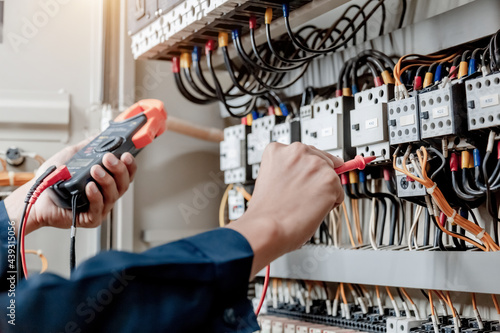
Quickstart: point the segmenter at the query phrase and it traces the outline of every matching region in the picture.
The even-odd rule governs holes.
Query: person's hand
[[[99,226],[116,201],[125,193],[133,179],[137,168],[134,157],[128,153],[123,154],[120,160],[108,152],[103,159],[103,164],[108,171],[98,165],[94,165],[91,170],[91,176],[98,182],[99,187],[93,182],[89,182],[84,190],[90,203],[88,211],[78,214],[77,227],[91,228]],[[72,216],[72,211],[58,207],[52,200],[46,190],[38,199],[32,208],[26,227],[26,234],[41,227],[50,226],[58,228],[71,228]],[[90,141],[86,140],[74,146],[67,147],[46,161],[40,168],[36,178],[21,187],[4,200],[9,217],[19,223],[21,217],[24,198],[37,177],[43,173],[47,168],[53,165],[58,166],[62,165]]]
[[[252,270],[254,274],[274,259],[283,254],[299,247],[312,237],[322,221],[329,211],[342,203],[344,196],[339,177],[333,169],[343,164],[341,159],[310,146],[298,143],[287,146],[277,143],[271,143],[264,152],[252,198],[247,211],[239,220],[227,225],[245,236],[254,251],[254,264]]]

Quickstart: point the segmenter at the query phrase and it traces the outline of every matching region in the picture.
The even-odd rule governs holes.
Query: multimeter
[[[109,127],[73,156],[70,160],[65,163],[71,175],[71,179],[56,183],[50,189],[51,198],[60,208],[72,209],[71,201],[73,196],[78,195],[76,206],[80,212],[88,210],[89,202],[85,193],[85,187],[90,181],[94,181],[90,174],[91,167],[97,163],[103,167],[103,156],[107,153],[112,153],[119,159],[123,153],[128,152],[135,156],[146,146],[165,131],[167,114],[161,101],[152,99],[139,101],[122,113],[111,123]]]

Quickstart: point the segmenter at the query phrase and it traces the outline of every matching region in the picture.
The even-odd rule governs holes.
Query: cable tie
[[[71,228],[71,238],[74,238],[76,235],[76,230],[77,228],[73,226]]]
[[[485,230],[483,228],[482,231],[477,234],[476,236],[477,238],[482,240],[482,238],[483,238],[485,234]]]
[[[435,189],[436,189],[437,185],[438,184],[434,183],[433,186],[427,189],[427,193],[430,195],[432,195],[433,194]]]
[[[455,223],[455,216],[457,215],[457,211],[455,210],[453,210],[453,212],[452,216],[447,218],[447,222],[451,223],[453,226]]]
[[[15,172],[11,171],[9,171],[8,174],[10,186],[14,186],[14,184]]]

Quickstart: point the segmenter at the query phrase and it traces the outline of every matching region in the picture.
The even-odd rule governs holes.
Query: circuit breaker
[[[397,195],[399,198],[412,197],[424,196],[427,194],[426,189],[422,184],[416,181],[396,170],[396,175]],[[416,176],[418,176],[412,165],[406,164],[407,168],[409,172]],[[400,156],[396,160],[396,165],[398,168],[402,168],[402,160]]]
[[[250,171],[247,165],[246,148],[246,139],[248,131],[248,127],[244,125],[237,125],[235,126],[227,127],[224,131],[224,140],[220,144],[220,168],[224,173],[224,180],[226,184],[239,183],[243,183],[249,179]]]
[[[480,77],[466,82],[467,111],[468,125],[468,129],[471,130],[482,129],[491,127],[500,126],[500,99],[499,95],[500,89],[500,74],[495,74],[484,77]]]
[[[351,145],[356,148],[356,154],[367,156],[378,156],[374,162],[388,161],[391,159],[390,152],[387,118],[388,101],[393,98],[393,85],[385,85],[356,93],[354,97],[355,101],[355,109],[350,111],[351,137]]]
[[[344,117],[352,108],[354,103],[352,97],[338,97],[318,102],[311,105],[302,107],[300,111],[301,117],[301,132],[302,142],[328,152],[334,155],[347,159],[351,158],[355,155],[350,143],[350,137],[343,134],[348,133],[349,123],[349,117]]]
[[[280,124],[275,125],[272,131],[271,136],[271,141],[280,143],[288,145],[294,142],[301,142],[300,124],[300,120],[294,119],[294,120]]]
[[[420,141],[420,132],[419,113],[418,94],[414,96],[399,100],[395,100],[388,103],[388,120],[389,140],[391,145],[395,145]]]
[[[251,169],[252,179],[256,179],[257,177],[260,164],[264,150],[271,141],[271,133],[276,124],[282,121],[284,117],[273,115],[263,117],[253,120],[251,127],[251,133],[248,134],[247,139],[248,142],[247,147],[248,164],[251,165]]]
[[[458,82],[454,84],[448,84],[448,86],[420,94],[419,98],[420,108],[421,138],[423,139],[441,137],[452,135],[459,135],[465,132],[464,124],[466,111],[466,103],[465,92],[463,83]]]
[[[228,217],[230,221],[233,221],[238,219],[244,214],[245,210],[245,200],[243,194],[234,189],[233,189],[229,191],[228,196]]]

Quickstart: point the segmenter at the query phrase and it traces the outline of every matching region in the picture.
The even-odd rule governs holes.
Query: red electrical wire
[[[264,284],[260,300],[257,308],[255,312],[256,316],[258,316],[260,312],[262,306],[264,302],[266,296],[270,278],[270,266],[269,264],[266,268],[266,272],[265,277]]]
[[[27,265],[26,266],[25,253],[25,241],[24,243],[25,235],[25,230],[31,208],[33,206],[34,202],[30,203],[26,212],[25,218],[21,232],[21,245],[20,243],[21,249],[20,247],[22,261],[22,265],[25,278],[28,278]]]

